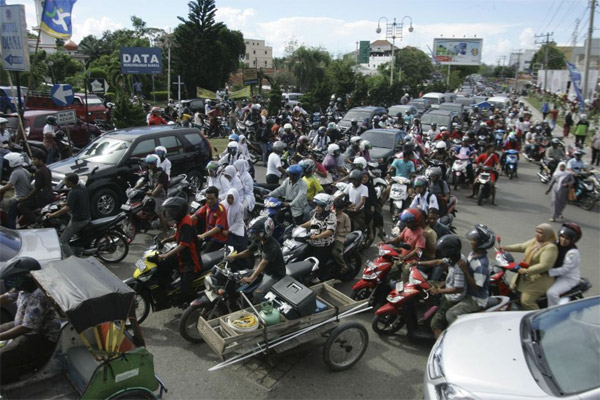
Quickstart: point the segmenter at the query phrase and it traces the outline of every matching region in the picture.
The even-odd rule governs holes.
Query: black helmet
[[[250,222],[248,232],[251,234],[256,234],[263,238],[269,238],[272,236],[274,229],[274,224],[273,220],[269,217],[265,216],[261,216],[254,219]]]
[[[466,238],[476,242],[476,248],[480,250],[485,250],[489,249],[494,246],[495,242],[495,236],[494,232],[490,230],[486,225],[478,224],[473,226],[475,227],[466,234]]]
[[[186,200],[180,197],[170,197],[165,200],[162,204],[162,206],[165,210],[165,214],[173,218],[176,222],[180,222],[188,213],[188,204]]]
[[[573,243],[575,243],[581,238],[582,234],[581,227],[580,229],[579,225],[573,222],[567,222],[563,223],[558,233],[558,236],[564,236],[568,239]]]
[[[8,290],[19,287],[27,280],[31,280],[30,272],[42,269],[39,263],[36,259],[29,257],[20,257],[11,262],[3,268],[0,274],[0,280],[2,280]]]
[[[50,115],[46,117],[46,122],[51,125],[55,125],[57,124],[57,120],[56,116],[52,115]]]
[[[436,245],[436,258],[448,258],[455,262],[461,257],[461,241],[458,236],[449,234],[444,236],[437,240]]]
[[[356,181],[361,182],[362,178],[362,173],[360,170],[356,169],[355,169],[351,171],[349,175],[349,180],[352,181]]]

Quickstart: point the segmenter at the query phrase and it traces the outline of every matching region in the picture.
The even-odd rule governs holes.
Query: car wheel
[[[189,181],[193,191],[197,192],[202,188],[203,178],[201,171],[197,170],[192,170],[187,173],[187,180]]]
[[[121,203],[116,193],[111,189],[106,188],[98,190],[94,193],[91,199],[91,213],[93,218],[101,218],[113,215],[119,210]]]

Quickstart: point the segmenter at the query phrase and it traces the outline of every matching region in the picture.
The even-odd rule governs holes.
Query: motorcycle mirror
[[[399,247],[406,250],[411,250],[411,246],[410,245],[406,243],[402,243]]]

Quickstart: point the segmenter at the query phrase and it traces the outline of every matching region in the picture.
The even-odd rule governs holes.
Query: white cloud
[[[82,23],[74,22],[73,27],[73,33],[72,40],[78,43],[80,40],[89,35],[93,35],[99,38],[105,31],[109,30],[112,31],[124,28],[123,24],[115,21],[107,17],[102,17],[101,19],[91,18],[86,18]]]
[[[535,36],[534,38],[535,33],[533,29],[531,28],[527,28],[522,31],[522,32],[519,37],[520,39],[520,44],[522,48],[527,49],[534,47],[535,43]]]
[[[245,34],[250,34],[254,28],[254,22],[253,20],[256,14],[255,10],[251,8],[245,9],[239,9],[228,7],[222,7],[217,9],[215,17],[216,21],[225,23],[229,29],[242,31]]]

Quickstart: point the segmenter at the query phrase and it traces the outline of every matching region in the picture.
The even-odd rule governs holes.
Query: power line
[[[552,17],[543,30],[547,29],[553,21],[556,16],[564,4],[565,2],[565,0],[563,0],[558,7]]]
[[[538,30],[543,30],[541,29],[544,25],[544,22],[550,14],[551,10],[553,9],[556,2],[556,0],[554,0],[552,4],[547,10],[546,14],[544,17],[541,21],[540,25],[540,29]]]
[[[577,0],[572,0],[570,7],[564,12],[564,15],[571,15],[571,11],[572,12],[574,7],[577,3]],[[552,31],[556,32],[560,26],[564,23],[566,19],[564,18],[560,18],[558,22],[554,27],[552,30]]]

